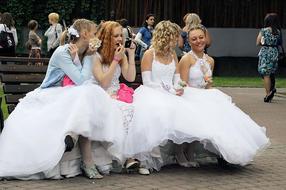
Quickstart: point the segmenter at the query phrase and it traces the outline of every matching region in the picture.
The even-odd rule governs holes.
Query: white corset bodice
[[[176,69],[176,67],[174,59],[173,59],[171,63],[167,64],[164,64],[155,59],[155,55],[154,54],[152,65],[152,77],[151,75],[152,82],[159,84],[160,84],[163,82],[164,84],[173,85],[173,77],[175,73]]]
[[[204,79],[204,76],[212,76],[212,72],[210,66],[210,65],[207,61],[207,57],[205,53],[203,56],[203,58],[200,58],[195,55],[192,51],[188,52],[196,59],[196,63],[190,67],[189,72],[189,79],[188,83],[191,87],[200,88],[205,88],[206,84],[207,84]]]

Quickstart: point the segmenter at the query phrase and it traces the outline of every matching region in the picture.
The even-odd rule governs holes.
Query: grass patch
[[[1,105],[1,109],[2,109],[5,120],[8,116],[8,112],[7,107],[5,101],[5,99],[3,91],[2,86],[0,86],[0,96],[2,99]]]
[[[261,78],[257,77],[214,77],[214,86],[219,87],[241,87],[258,88],[263,88],[263,83]],[[277,78],[276,81],[276,87],[279,88],[286,88],[286,78]]]

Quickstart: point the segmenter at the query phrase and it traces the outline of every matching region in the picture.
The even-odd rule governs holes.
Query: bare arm
[[[116,69],[117,62],[113,60],[111,63],[109,68],[107,72],[103,72],[103,65],[101,61],[98,57],[95,57],[94,60],[93,74],[96,79],[99,83],[101,87],[106,89],[107,88],[110,86],[112,79]]]
[[[214,59],[212,57],[208,56],[207,60],[210,65],[211,70],[213,73],[214,67],[215,66]]]
[[[149,49],[150,50],[147,50],[144,54],[142,58],[141,65],[141,72],[147,71],[151,71],[152,69],[153,54],[153,50]]]
[[[124,58],[125,54],[124,55],[125,48],[121,46],[117,48],[115,52],[114,58],[110,64],[108,71],[104,72],[103,71],[103,64],[101,59],[97,56],[94,57],[94,63],[93,74],[95,78],[96,78],[100,85],[102,87],[106,89],[107,88],[110,86],[111,82],[116,70],[117,64],[121,61],[125,62]]]
[[[256,44],[257,46],[262,45],[261,42],[262,35],[260,31],[259,33],[256,40]]]
[[[209,65],[210,63],[210,67],[213,74],[214,66],[214,59],[212,57],[208,56],[207,61]],[[208,89],[212,88],[213,82],[212,77],[209,77],[206,82],[207,82],[207,84],[205,88]]]
[[[186,54],[187,55],[184,55],[181,59],[179,63],[179,70],[181,79],[185,82],[188,83],[189,77],[189,70],[191,65],[190,62],[191,62],[190,59],[190,55]]]

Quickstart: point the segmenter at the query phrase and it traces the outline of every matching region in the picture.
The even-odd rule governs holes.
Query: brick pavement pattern
[[[258,155],[252,163],[245,167],[232,167],[224,169],[219,167],[215,164],[204,165],[198,168],[185,168],[178,166],[169,166],[164,168],[158,173],[153,173],[148,176],[142,176],[138,174],[113,174],[100,180],[90,180],[80,176],[75,178],[60,180],[18,181],[20,180],[4,181],[0,181],[0,190],[47,190],[51,189],[66,190],[110,189],[120,190],[124,189],[143,190],[160,190],[164,189],[179,190],[192,189],[207,190],[218,189],[222,190],[237,189],[258,190],[265,189],[282,190],[286,189],[286,120],[286,96],[284,95],[286,89],[278,89],[278,94],[274,99],[272,103],[263,103],[263,99],[264,93],[263,89],[255,88],[221,88],[221,90],[232,96],[234,103],[247,113],[259,124],[267,128],[267,134],[271,139],[272,144],[267,150]]]

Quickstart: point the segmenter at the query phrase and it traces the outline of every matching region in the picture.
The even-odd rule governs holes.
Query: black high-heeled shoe
[[[270,93],[270,94],[268,95],[270,99],[270,103],[271,102],[276,92],[276,88],[274,88]]]
[[[271,99],[270,95],[266,95],[264,98],[264,102],[266,103],[270,103],[273,97]]]
[[[266,102],[270,103],[271,102],[273,98],[275,93],[276,93],[276,89],[274,88],[270,93],[270,94],[265,96],[264,98],[264,102]]]

